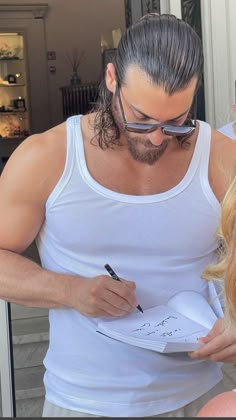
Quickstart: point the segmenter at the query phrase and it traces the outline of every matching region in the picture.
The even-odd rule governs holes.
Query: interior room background
[[[72,54],[76,48],[79,54],[84,50],[84,54],[79,67],[79,72],[82,83],[95,82],[99,80],[101,76],[102,65],[101,50],[101,38],[103,33],[109,39],[113,30],[119,28],[122,33],[125,27],[124,0],[46,0],[48,1],[40,3],[48,5],[44,18],[45,38],[45,45],[44,58],[46,61],[46,75],[47,79],[44,87],[48,94],[49,125],[53,126],[61,122],[63,117],[62,112],[62,101],[60,88],[70,84],[70,78],[72,73],[72,69],[66,54]],[[8,2],[0,0],[0,5],[21,5],[38,5],[40,2],[36,0],[8,0]],[[34,51],[31,47],[29,59],[33,61],[40,53],[36,47]],[[37,78],[43,78],[39,68]],[[41,92],[31,92],[36,96],[41,94]],[[35,74],[29,74],[29,77],[35,77]],[[37,118],[42,118],[39,114]]]

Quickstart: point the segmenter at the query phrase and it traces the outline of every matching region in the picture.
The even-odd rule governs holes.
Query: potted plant
[[[70,81],[71,85],[75,85],[73,86],[80,85],[81,83],[81,78],[78,72],[79,67],[84,57],[85,52],[84,50],[80,52],[79,52],[77,48],[73,48],[71,51],[66,53],[66,56],[72,68],[72,73]]]

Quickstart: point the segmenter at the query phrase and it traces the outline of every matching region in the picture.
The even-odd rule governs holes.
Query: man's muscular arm
[[[65,149],[65,129],[62,125],[46,133],[34,136],[26,140],[18,147],[9,160],[0,178],[0,268],[0,297],[8,301],[34,307],[68,307],[75,308],[83,314],[89,316],[116,316],[123,315],[135,309],[137,305],[135,294],[135,285],[132,281],[113,282],[108,275],[102,275],[89,279],[74,275],[55,273],[44,269],[34,262],[20,255],[33,241],[39,232],[45,217],[45,202],[59,179],[64,168],[66,154]]]
[[[22,303],[28,306],[56,306],[65,304],[61,296],[65,296],[66,286],[63,281],[57,283],[51,274],[32,261],[20,255],[32,242],[36,236],[44,220],[44,208],[47,198],[63,167],[63,148],[59,154],[59,164],[53,165],[48,172],[49,162],[53,157],[53,148],[54,134],[48,132],[42,135],[33,136],[24,141],[16,150],[7,163],[0,178],[0,193],[1,197],[0,206],[0,264],[1,268],[0,277],[0,297],[16,303]],[[63,145],[63,141],[59,139],[59,144]]]

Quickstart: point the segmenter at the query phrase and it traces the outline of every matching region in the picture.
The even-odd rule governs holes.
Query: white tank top
[[[103,265],[109,263],[120,277],[136,281],[137,300],[144,309],[164,303],[179,290],[196,290],[209,299],[209,283],[200,278],[203,269],[213,259],[216,246],[215,233],[219,220],[220,206],[208,183],[208,166],[211,130],[207,123],[200,122],[200,129],[194,153],[187,172],[179,184],[167,192],[143,196],[121,194],[107,189],[94,180],[87,168],[80,125],[80,115],[67,119],[67,156],[64,171],[46,203],[46,218],[37,239],[42,266],[55,272],[77,274],[88,278],[107,273]],[[162,354],[115,341],[96,332],[96,328],[99,318],[87,317],[72,309],[52,309],[50,313],[50,345],[44,361],[46,372],[44,379],[47,401],[69,409],[102,416],[117,417],[138,417],[155,415],[176,409],[196,399],[222,379],[221,364],[190,359],[186,353]]]

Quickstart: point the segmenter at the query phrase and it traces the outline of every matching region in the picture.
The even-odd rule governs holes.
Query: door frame
[[[0,330],[1,330],[0,339],[0,381],[1,385],[0,392],[0,396],[2,403],[2,417],[16,417],[15,385],[14,376],[13,350],[12,341],[11,321],[10,310],[10,303],[0,299],[0,321],[1,325]]]

